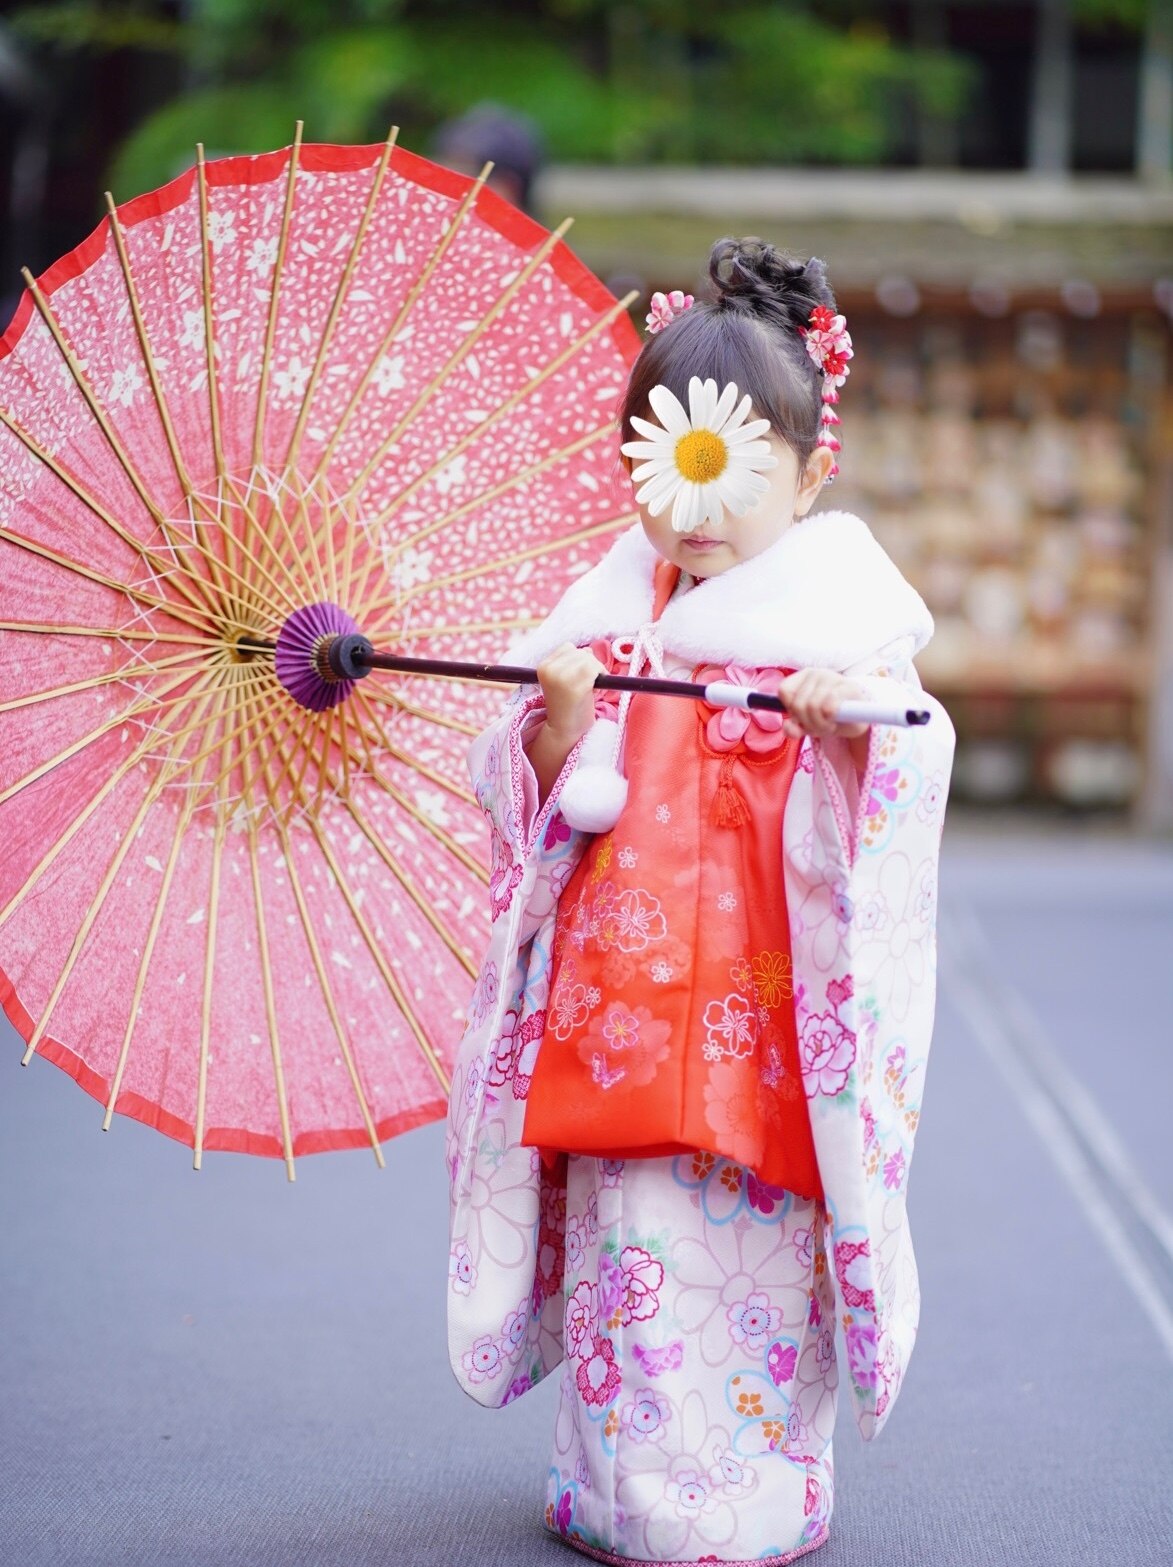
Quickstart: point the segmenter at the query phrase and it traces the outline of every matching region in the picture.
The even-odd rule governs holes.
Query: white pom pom
[[[612,761],[618,734],[618,726],[612,720],[598,719],[583,741],[577,765],[560,793],[558,808],[567,824],[578,830],[594,833],[607,831],[616,824],[627,801],[628,782],[615,768]]]

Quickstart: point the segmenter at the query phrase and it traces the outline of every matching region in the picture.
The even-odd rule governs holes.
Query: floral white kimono
[[[830,667],[856,678],[877,700],[931,710],[927,727],[873,727],[862,777],[841,740],[807,741],[786,807],[781,836],[801,1066],[825,1202],[762,1185],[753,1172],[704,1151],[673,1158],[615,1160],[574,1157],[552,1168],[521,1141],[526,1095],[543,1036],[557,901],[587,841],[560,817],[558,796],[580,762],[577,747],[541,809],[523,744],[542,716],[540,690],[526,687],[471,748],[470,771],[492,829],[492,932],[453,1078],[446,1149],[452,1196],[448,1343],[456,1379],[481,1404],[500,1406],[563,1367],[545,1522],[583,1552],[607,1562],[790,1559],[824,1543],[833,1499],[831,1438],[841,1369],[863,1439],[877,1436],[896,1399],[917,1332],[920,1292],[904,1203],[934,1018],[936,863],[954,736],[947,713],[922,690],[911,660],[932,634],[927,608],[856,516],[826,511],[796,523],[768,550],[673,599],[651,627],[655,551],[636,525],[509,656],[533,664],[559,643],[640,637],[637,656],[754,667]],[[835,1353],[836,1319],[846,1355]]]

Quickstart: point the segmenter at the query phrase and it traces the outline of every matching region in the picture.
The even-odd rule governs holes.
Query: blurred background
[[[123,201],[187,168],[198,140],[214,155],[284,146],[298,117],[311,141],[377,141],[398,122],[401,144],[471,172],[493,157],[500,191],[551,225],[573,214],[572,246],[617,292],[654,289],[695,288],[713,238],[757,232],[796,253],[824,257],[858,349],[846,401],[841,481],[826,503],[860,511],[929,602],[938,624],[921,673],[952,709],[960,733],[955,800],[1101,815],[1173,832],[1173,431],[1169,363],[1173,284],[1173,7],[1165,0],[811,0],[736,0],[717,8],[673,0],[61,0],[6,9],[0,25],[0,192],[5,320],[15,302],[21,264],[40,272],[98,222],[105,187]]]

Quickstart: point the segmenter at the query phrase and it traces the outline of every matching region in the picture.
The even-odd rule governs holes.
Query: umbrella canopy
[[[0,349],[0,1000],[25,1039],[104,1103],[193,1146],[283,1157],[292,1179],[295,1154],[370,1144],[439,1115],[487,920],[482,818],[467,788],[464,751],[501,696],[483,687],[389,675],[342,687],[329,705],[304,701],[282,659],[311,658],[322,639],[353,630],[397,651],[486,662],[511,628],[530,625],[635,515],[617,460],[616,410],[639,339],[624,310],[562,242],[483,186],[397,148],[301,145],[205,164],[110,213],[88,240],[29,285]]]

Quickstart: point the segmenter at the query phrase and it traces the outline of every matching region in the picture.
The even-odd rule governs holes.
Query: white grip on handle
[[[928,722],[928,713],[922,710],[884,706],[864,701],[849,701],[841,704],[836,713],[836,721],[842,723],[861,723],[905,727]]]
[[[840,723],[862,723],[906,727],[927,722],[928,715],[922,710],[894,707],[862,701],[849,701],[841,704],[836,713],[836,721]],[[728,682],[713,682],[705,686],[705,700],[714,706],[749,709],[750,688],[735,685]]]

